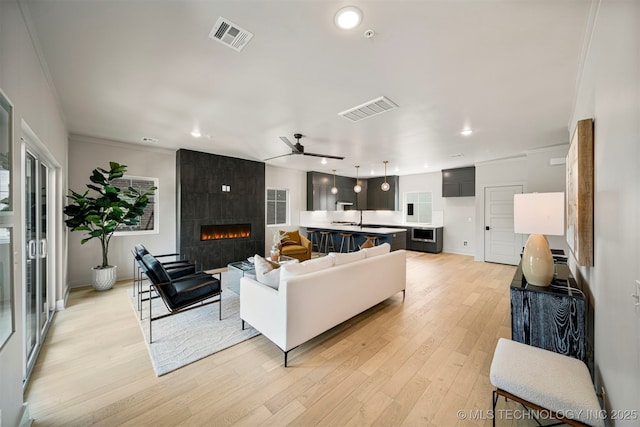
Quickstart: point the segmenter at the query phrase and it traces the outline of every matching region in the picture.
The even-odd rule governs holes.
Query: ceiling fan
[[[324,154],[310,153],[304,151],[304,146],[300,144],[300,140],[304,135],[297,133],[293,135],[297,141],[294,145],[287,137],[281,136],[280,139],[292,149],[291,153],[280,155],[265,159],[265,161],[281,157],[293,155],[301,155],[317,157],[334,159],[343,160],[344,157]]]

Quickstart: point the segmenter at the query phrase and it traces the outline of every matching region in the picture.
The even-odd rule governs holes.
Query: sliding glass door
[[[27,364],[25,378],[29,376],[53,314],[53,305],[50,299],[50,281],[51,274],[48,259],[49,248],[48,236],[49,224],[48,206],[50,169],[45,162],[34,153],[27,149],[25,153],[25,178],[25,233],[24,237],[25,293],[24,297],[25,307],[25,348]]]

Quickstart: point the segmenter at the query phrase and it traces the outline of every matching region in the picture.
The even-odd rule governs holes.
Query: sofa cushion
[[[345,253],[329,253],[328,256],[332,256],[334,259],[334,265],[337,266],[346,264],[360,260],[365,259],[366,255],[365,251],[355,251],[357,252]]]
[[[280,230],[280,236],[284,236],[281,241],[282,246],[293,245],[301,245],[300,235],[298,230],[286,231]]]
[[[281,280],[286,280],[289,278],[322,270],[333,267],[334,263],[334,258],[329,256],[325,256],[298,263],[294,263],[282,265]]]
[[[383,254],[390,252],[390,244],[388,243],[382,243],[384,244],[361,250],[366,253],[366,258],[370,258]]]
[[[254,257],[254,265],[256,273],[256,280],[261,283],[275,289],[278,289],[280,278],[280,265],[264,258],[256,254]]]
[[[303,254],[307,252],[307,248],[301,245],[289,244],[290,245],[283,246],[281,250],[282,255],[295,254]]]

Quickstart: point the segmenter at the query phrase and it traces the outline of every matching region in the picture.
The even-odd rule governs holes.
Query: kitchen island
[[[376,236],[379,244],[387,242],[391,245],[391,250],[406,249],[406,228],[384,227],[371,227],[346,224],[306,224],[301,226],[301,232],[306,234],[306,230],[329,231],[336,251],[340,251],[340,245],[342,237],[340,233],[350,233],[354,235],[355,241],[357,248],[367,240],[367,236]]]

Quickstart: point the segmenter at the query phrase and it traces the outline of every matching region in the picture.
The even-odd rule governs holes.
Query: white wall
[[[289,189],[289,203],[290,207],[289,224],[286,226],[266,226],[265,235],[265,254],[269,253],[269,251],[273,243],[273,235],[278,233],[280,229],[292,230],[298,228],[300,224],[300,212],[306,210],[306,183],[307,177],[306,172],[302,171],[283,168],[266,165],[265,172],[265,184],[266,188],[283,189]],[[266,195],[262,202],[266,203]]]
[[[576,267],[572,259],[572,269],[584,277],[593,293],[595,313],[595,352],[596,380],[606,388],[608,408],[619,410],[640,410],[640,310],[633,306],[634,300],[629,296],[635,292],[635,280],[640,278],[640,228],[638,222],[640,211],[639,189],[640,172],[640,2],[603,0],[598,10],[579,88],[576,106],[568,126],[572,132],[577,121],[586,118],[595,118],[594,152],[595,162],[594,267]],[[636,418],[614,425],[639,425]]]
[[[70,139],[69,152],[69,188],[77,192],[85,192],[93,168],[100,167],[107,169],[111,160],[127,166],[127,175],[157,178],[159,194],[156,212],[159,216],[159,233],[112,237],[109,249],[109,263],[118,266],[118,280],[131,279],[133,274],[131,248],[138,243],[144,244],[150,252],[158,254],[176,252],[176,156],[174,151],[126,144],[95,138],[72,135]],[[69,263],[69,285],[74,286],[85,286],[91,282],[91,268],[101,263],[101,249],[98,239],[91,240],[82,246],[80,242],[85,236],[85,232],[74,232],[69,234],[69,259],[74,261]]]
[[[67,132],[54,90],[50,85],[33,45],[17,0],[1,0],[0,5],[0,88],[14,105],[13,169],[12,190],[14,194],[14,215],[3,216],[3,222],[14,225],[14,300],[16,327],[14,333],[0,352],[0,408],[3,426],[17,426],[25,413],[22,386],[24,360],[23,349],[23,330],[22,326],[23,306],[22,258],[23,248],[21,232],[24,228],[22,206],[24,199],[20,191],[23,173],[21,159],[22,122],[26,123],[46,146],[48,152],[60,167],[55,199],[60,201],[66,192]],[[66,291],[66,243],[62,218],[60,214],[52,226],[60,238],[56,247],[57,259],[55,282],[55,299],[61,301]]]
[[[475,254],[475,260],[484,261],[485,213],[485,189],[491,187],[517,185],[522,185],[524,193],[537,192],[564,192],[566,187],[565,176],[565,165],[550,166],[549,160],[553,158],[562,158],[566,156],[568,145],[562,145],[538,150],[533,150],[520,157],[493,161],[476,164],[476,186],[475,209],[476,221],[474,226],[476,239]],[[568,253],[568,248],[564,236],[548,236],[550,246],[555,249],[563,249]]]

